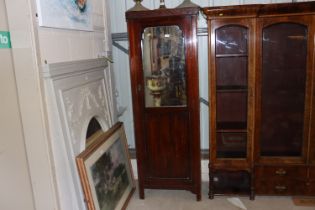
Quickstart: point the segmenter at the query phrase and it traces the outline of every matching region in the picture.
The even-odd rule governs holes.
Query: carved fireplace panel
[[[87,60],[63,63],[49,64],[45,66],[43,76],[45,80],[46,102],[47,102],[51,145],[51,154],[53,157],[56,174],[57,193],[60,200],[62,209],[84,210],[85,208],[83,200],[83,196],[75,162],[75,157],[85,149],[87,131],[91,119],[95,118],[101,126],[104,132],[113,125],[116,120],[115,113],[111,83],[111,74],[108,66],[104,59]]]

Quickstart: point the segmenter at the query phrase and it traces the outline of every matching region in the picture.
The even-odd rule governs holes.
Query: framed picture
[[[68,29],[80,30],[91,31],[93,30],[91,15],[91,0],[36,0],[37,6],[39,26]]]
[[[84,193],[85,200],[88,210],[112,210],[125,209],[127,204],[135,189],[135,185],[128,151],[126,138],[123,124],[119,122],[93,142],[87,149],[77,156],[76,161]]]

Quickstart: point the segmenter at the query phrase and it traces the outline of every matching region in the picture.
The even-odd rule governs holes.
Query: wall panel
[[[208,49],[205,47],[208,43],[208,37],[206,36],[202,36],[198,37],[198,51],[199,79],[199,93],[201,98],[207,100],[208,102],[208,80],[205,78],[208,78]],[[209,146],[209,132],[208,134],[209,126],[209,110],[207,105],[201,102],[200,107],[200,129],[201,143],[201,147],[202,149],[210,147]]]
[[[113,50],[113,55],[114,61],[113,66],[115,74],[116,92],[117,105],[120,110],[124,110],[123,114],[119,118],[120,121],[124,122],[124,125],[128,142],[130,148],[135,148],[134,134],[133,129],[134,129],[133,124],[133,112],[132,107],[131,84],[130,79],[129,62],[129,58],[127,54],[118,49],[114,47]],[[120,42],[121,45],[127,48],[127,42]]]
[[[272,3],[284,3],[293,2],[291,0],[272,0]]]
[[[243,1],[242,4],[257,4],[257,0],[241,0]],[[272,0],[260,0],[259,3],[261,4],[265,4],[272,3]]]
[[[182,0],[174,0],[170,1],[166,1],[165,3],[167,8],[174,8],[181,4],[182,2]]]
[[[242,0],[214,0],[213,6],[222,6],[233,5],[237,5],[242,4]]]
[[[117,0],[113,1],[108,1],[109,3],[110,17],[111,25],[111,29],[112,33],[125,32],[126,32],[127,28],[125,18],[125,12],[127,9],[125,0]]]
[[[5,210],[14,210],[18,209],[29,210],[34,210],[35,208],[28,162],[27,161],[27,157],[24,139],[17,92],[13,61],[12,60],[12,49],[0,49],[0,60],[1,64],[0,79],[1,88],[0,89],[1,106],[0,113],[0,164],[1,168],[0,177],[0,209]],[[5,0],[0,0],[0,30],[5,31],[9,31]]]
[[[105,22],[106,14],[104,14],[103,1],[95,0],[91,0],[92,10],[92,17],[93,31],[82,31],[72,30],[41,27],[37,26],[39,43],[40,57],[42,63],[49,62],[47,63],[52,63],[76,60],[85,59],[89,59],[96,58],[103,54],[105,50],[105,45],[104,40],[107,40],[104,33],[105,27]],[[122,14],[124,14],[125,8],[120,8]],[[126,25],[124,20],[121,20],[123,26]],[[120,17],[116,17],[116,21],[118,21]],[[123,28],[120,30],[124,31],[127,29]],[[114,27],[122,25],[118,24],[119,25],[114,25]],[[103,37],[100,37],[100,34],[103,34]],[[120,0],[114,0],[118,2]],[[113,13],[114,16],[117,13]]]

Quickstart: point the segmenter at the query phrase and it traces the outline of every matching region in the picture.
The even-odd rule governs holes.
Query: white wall
[[[118,104],[123,107],[127,107],[126,111],[120,119],[125,123],[127,137],[129,145],[133,148],[135,147],[133,127],[132,105],[129,66],[129,59],[127,54],[114,47],[113,50],[113,57],[115,62],[114,65],[115,77],[116,75],[117,93],[118,97],[117,100]],[[118,33],[127,32],[127,29],[125,17],[125,12],[135,4],[132,0],[115,0],[110,2],[111,13],[111,27],[112,33]],[[205,36],[198,37],[199,57],[199,82],[200,96],[208,101],[208,72],[207,37]],[[278,3],[291,2],[291,0],[191,0],[202,7],[234,5],[264,3]],[[200,108],[201,142],[201,149],[209,149],[209,136],[208,107],[202,103]],[[144,0],[141,4],[150,9],[157,9],[159,6],[159,0]],[[165,0],[166,8],[173,8],[179,5],[183,0]],[[199,20],[198,27],[206,27],[206,22],[202,15],[200,15]],[[127,48],[128,48],[128,42],[119,42]],[[308,0],[298,0],[299,2],[304,1],[310,1]]]
[[[1,170],[0,175],[0,209],[7,210],[14,210],[19,209],[30,210],[34,209],[33,197],[30,177],[27,160],[19,108],[15,77],[14,72],[11,49],[0,49],[0,61],[1,65],[0,78],[0,82],[1,86],[0,91],[1,104],[0,115],[0,166]],[[4,0],[0,0],[0,31],[8,31],[6,9]]]
[[[87,32],[70,30],[52,29],[38,27],[36,16],[36,5],[35,0],[5,0],[8,17],[9,30],[11,31],[12,45],[12,54],[14,66],[14,72],[9,73],[15,76],[17,93],[18,98],[14,102],[14,97],[8,105],[12,109],[18,105],[21,115],[22,126],[20,126],[17,120],[16,127],[23,130],[24,138],[24,142],[18,137],[12,140],[12,145],[7,143],[3,145],[10,149],[16,146],[17,152],[11,156],[16,156],[17,160],[22,159],[28,164],[34,199],[34,203],[35,209],[44,210],[57,210],[61,209],[59,203],[55,181],[54,166],[51,150],[45,100],[45,95],[43,85],[43,80],[41,76],[42,64],[46,61],[50,63],[96,58],[110,48],[104,41],[108,32],[105,25],[107,16],[107,12],[105,12],[105,0],[91,0],[93,5],[93,32]],[[9,183],[8,178],[3,180],[7,185],[1,185],[1,199],[6,197],[2,197],[2,190],[8,190],[7,196],[13,196],[6,201],[16,202],[11,206],[18,205],[19,201],[13,200],[32,200],[32,194],[26,180],[28,176],[25,170],[26,165],[21,164],[21,167],[15,171],[15,175],[26,176],[17,183],[21,185],[15,188],[7,187]],[[3,78],[1,75],[1,90],[7,90],[8,76]],[[22,207],[13,209],[32,209],[32,201],[28,201],[30,202]],[[17,131],[9,136],[9,133],[4,133],[6,139],[15,135],[20,135]],[[27,157],[23,153],[23,145],[25,145]],[[0,209],[6,210],[10,208],[3,208],[0,203]],[[2,144],[0,150],[0,156],[2,153]],[[1,164],[1,179],[3,169]],[[11,181],[15,180],[13,173]],[[1,115],[1,129],[3,123]],[[7,131],[13,131],[7,127]],[[20,193],[26,193],[21,196]],[[20,184],[23,180],[24,184]]]
[[[92,12],[93,32],[61,29],[41,27],[36,27],[38,31],[38,35],[40,55],[40,59],[41,63],[45,63],[46,60],[48,64],[49,63],[54,63],[58,62],[78,60],[96,58],[103,54],[103,52],[107,50],[108,46],[105,46],[107,42],[108,37],[106,37],[104,32],[105,28],[107,14],[103,14],[104,10],[104,1],[100,0],[90,0],[92,5]]]

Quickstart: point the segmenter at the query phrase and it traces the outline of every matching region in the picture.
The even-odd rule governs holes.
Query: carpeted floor
[[[203,184],[202,201],[198,202],[196,200],[196,196],[191,193],[187,191],[167,190],[145,190],[145,199],[140,201],[138,191],[135,191],[133,196],[128,205],[127,210],[238,210],[242,209],[232,204],[228,199],[232,197],[221,196],[217,196],[212,200],[208,199],[207,192],[208,194],[207,184]],[[315,210],[315,206],[311,207],[295,206],[293,202],[291,197],[257,196],[254,201],[249,200],[249,197],[238,197],[246,208],[248,210]]]

